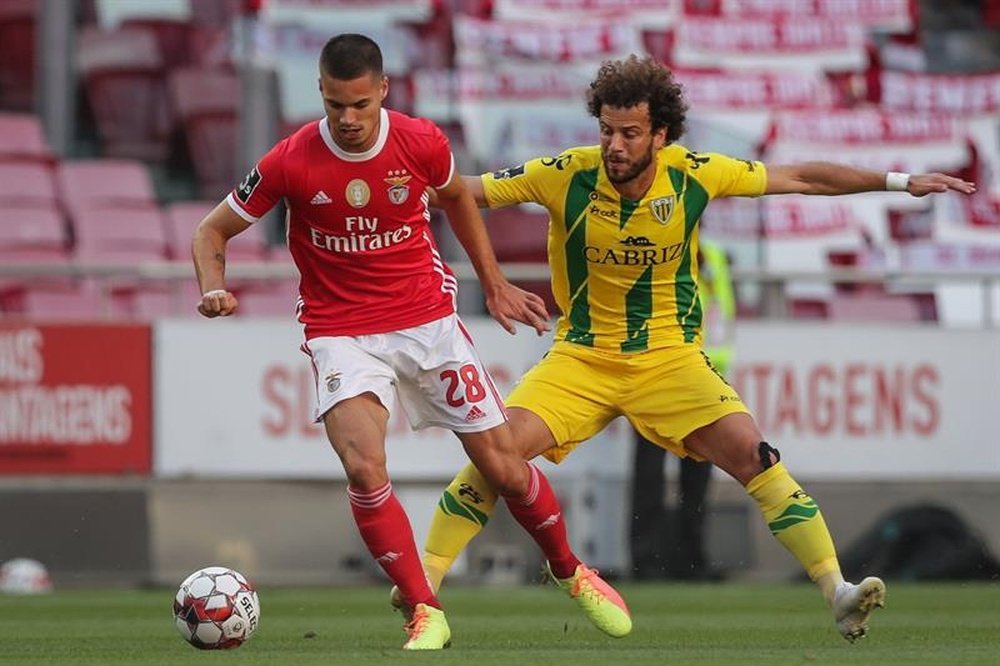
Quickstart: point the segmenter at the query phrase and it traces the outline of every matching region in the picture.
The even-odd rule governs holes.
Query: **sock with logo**
[[[832,599],[833,589],[843,580],[833,542],[824,520],[815,501],[805,493],[789,474],[781,462],[777,462],[763,472],[754,477],[747,485],[746,490],[757,503],[772,533],[782,545],[796,557],[811,579],[818,585],[829,603]]]
[[[425,575],[418,556],[410,523],[402,506],[392,491],[391,484],[387,482],[384,486],[369,492],[358,491],[348,487],[348,494],[352,512],[362,538],[373,557],[399,589],[411,607],[421,603],[441,608]]]
[[[458,556],[487,523],[495,508],[498,495],[482,476],[476,467],[470,463],[461,470],[444,491],[435,510],[425,545],[422,559],[424,568],[434,591],[440,589],[442,581]]]
[[[515,519],[539,545],[549,563],[553,575],[561,579],[572,577],[581,561],[573,554],[568,541],[566,528],[559,503],[546,477],[533,464],[525,463],[529,469],[530,475],[528,491],[523,497],[503,496],[510,512]]]

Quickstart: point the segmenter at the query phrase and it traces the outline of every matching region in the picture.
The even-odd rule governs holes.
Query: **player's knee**
[[[489,466],[488,470],[480,467],[480,471],[488,483],[500,496],[509,497],[521,497],[527,493],[530,473],[523,461],[517,460],[510,464],[500,464]]]
[[[766,471],[775,464],[780,461],[780,452],[776,449],[770,446],[767,442],[761,441],[758,445],[758,454],[761,471]]]

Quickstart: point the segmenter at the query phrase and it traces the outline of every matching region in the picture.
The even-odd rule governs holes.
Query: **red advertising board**
[[[86,474],[149,473],[151,463],[151,329],[144,325],[37,325],[0,323],[0,475],[25,474]]]

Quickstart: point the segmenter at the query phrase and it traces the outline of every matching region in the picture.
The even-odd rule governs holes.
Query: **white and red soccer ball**
[[[36,560],[28,558],[15,558],[4,562],[0,569],[0,592],[8,594],[30,595],[35,594],[43,594],[52,591],[52,583],[45,566]]]
[[[182,582],[175,596],[173,606],[176,627],[183,637],[195,647],[207,650],[237,648],[252,636],[258,625],[260,614],[259,600],[255,588],[241,573],[225,567],[213,566],[195,571]]]

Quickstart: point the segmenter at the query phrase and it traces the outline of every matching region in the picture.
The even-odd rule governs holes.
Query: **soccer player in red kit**
[[[228,197],[203,220],[194,234],[192,252],[202,296],[197,309],[208,318],[233,314],[238,300],[225,288],[225,249],[228,239],[243,231],[284,198],[288,209],[288,246],[301,275],[297,314],[305,333],[304,351],[310,356],[316,381],[316,420],[322,423],[347,475],[349,500],[358,529],[371,554],[399,588],[413,612],[406,626],[409,638],[403,649],[442,649],[450,642],[450,628],[421,566],[408,518],[393,492],[386,468],[386,423],[397,393],[413,428],[437,425],[455,431],[472,462],[506,500],[510,512],[542,548],[552,573],[598,627],[612,636],[624,636],[632,629],[628,610],[620,596],[571,552],[559,504],[544,474],[521,458],[508,428],[505,408],[455,311],[456,279],[441,258],[430,230],[427,187],[435,187],[442,208],[477,272],[491,315],[512,334],[515,320],[530,325],[540,334],[549,327],[542,299],[511,285],[500,272],[475,201],[456,171],[448,140],[435,124],[381,108],[388,89],[378,44],[360,34],[343,34],[330,39],[321,53],[319,86],[327,116],[306,125],[271,149]]]

